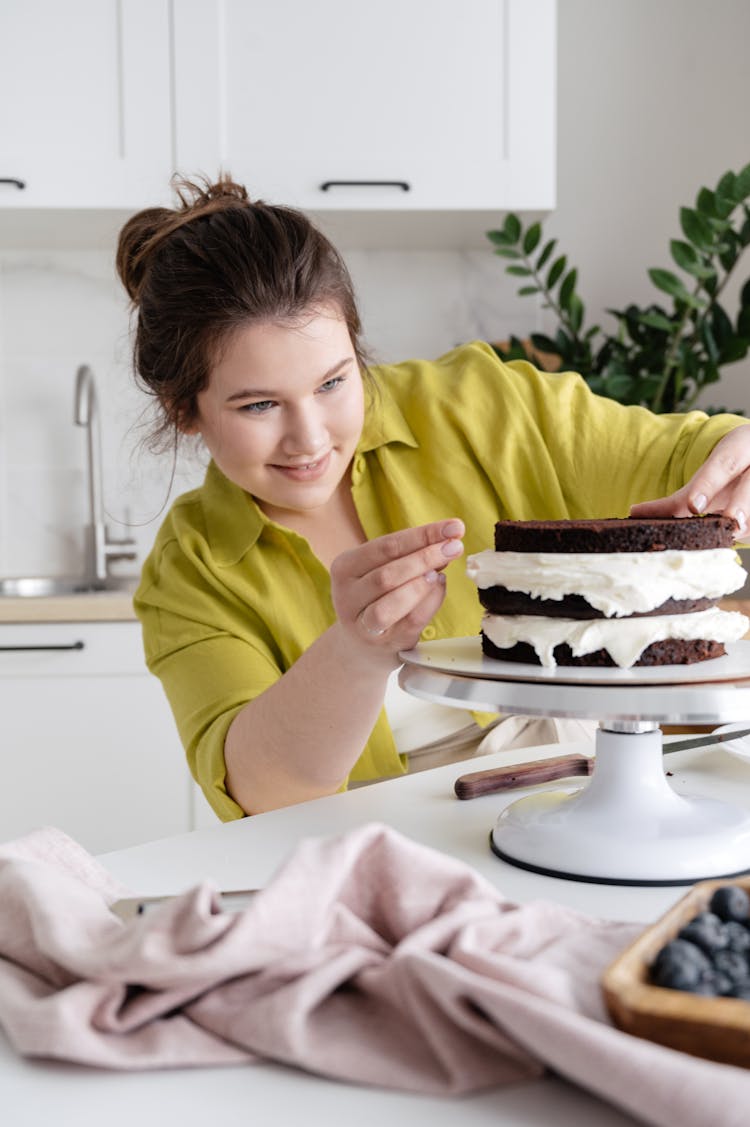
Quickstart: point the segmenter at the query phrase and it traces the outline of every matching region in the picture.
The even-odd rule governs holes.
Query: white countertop
[[[336,1122],[356,1122],[358,1127],[394,1125],[525,1127],[623,1127],[636,1121],[556,1078],[459,1099],[441,1099],[341,1084],[270,1064],[226,1069],[187,1070],[119,1075],[59,1064],[34,1063],[20,1059],[0,1040],[0,1088],[3,1098],[3,1121],[10,1127],[29,1127],[47,1123],[97,1127],[149,1127],[171,1119],[184,1127],[205,1127],[205,1122],[229,1122],[240,1115],[256,1122],[303,1127],[329,1127]],[[367,822],[383,822],[416,840],[465,860],[516,902],[546,897],[598,916],[651,922],[686,891],[679,887],[618,887],[540,876],[506,864],[491,854],[487,840],[499,811],[520,792],[460,802],[453,795],[454,779],[472,767],[456,764],[244,820],[107,854],[99,860],[134,892],[145,895],[180,891],[207,877],[225,888],[256,887],[267,882],[301,837],[339,833]],[[750,764],[719,750],[675,753],[669,763],[674,788],[732,800],[750,808]],[[485,757],[480,767],[551,755],[550,747]]]

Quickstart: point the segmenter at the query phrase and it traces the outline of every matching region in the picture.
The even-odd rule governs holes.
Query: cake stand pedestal
[[[677,794],[664,773],[661,722],[707,724],[747,720],[750,716],[750,642],[732,646],[732,664],[721,658],[704,670],[672,668],[671,673],[629,670],[547,670],[515,664],[503,676],[503,663],[476,656],[477,639],[458,639],[464,645],[450,657],[451,642],[425,643],[401,656],[404,663],[399,676],[401,687],[421,698],[472,710],[599,719],[594,772],[589,781],[576,789],[546,790],[516,800],[501,812],[489,837],[492,850],[502,859],[518,867],[568,879],[623,885],[682,885],[709,878],[734,876],[750,869],[750,810],[697,795]],[[744,679],[698,681],[698,677],[737,671],[746,670]],[[682,674],[688,682],[666,683],[663,678]],[[471,660],[467,662],[468,643],[476,643]]]

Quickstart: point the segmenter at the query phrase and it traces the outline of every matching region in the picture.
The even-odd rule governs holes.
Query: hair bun
[[[149,251],[172,228],[175,212],[166,208],[150,208],[139,212],[130,218],[121,230],[118,241],[116,257],[116,269],[119,277],[132,302],[138,302],[146,271]]]
[[[151,256],[156,247],[177,230],[194,219],[235,207],[252,207],[246,188],[232,179],[230,173],[222,173],[213,184],[207,177],[192,180],[178,174],[172,177],[171,183],[179,202],[177,208],[151,208],[140,211],[129,219],[120,232],[116,258],[117,273],[132,302],[138,304]]]
[[[171,183],[180,202],[180,210],[184,212],[188,211],[196,213],[208,208],[217,201],[228,203],[232,201],[246,205],[251,202],[245,186],[234,181],[229,173],[221,173],[216,181],[212,183],[206,176],[194,180],[176,174],[172,179]]]

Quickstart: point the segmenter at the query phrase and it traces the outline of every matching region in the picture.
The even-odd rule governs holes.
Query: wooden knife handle
[[[576,754],[556,757],[466,774],[457,779],[454,786],[456,797],[465,800],[489,794],[569,777],[588,776],[593,772],[594,761],[592,757]]]

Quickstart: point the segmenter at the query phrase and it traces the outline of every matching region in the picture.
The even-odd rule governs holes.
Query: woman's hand
[[[423,629],[441,606],[445,593],[443,569],[462,554],[464,526],[460,520],[450,519],[385,535],[340,555],[333,561],[330,572],[333,602],[340,624],[358,643],[391,655],[415,645]]]
[[[737,536],[742,537],[747,529],[750,510],[750,426],[746,424],[731,431],[720,440],[704,463],[684,487],[667,497],[634,505],[630,511],[630,516],[643,518],[667,516],[681,517],[708,512],[721,513],[735,519],[738,525]]]

